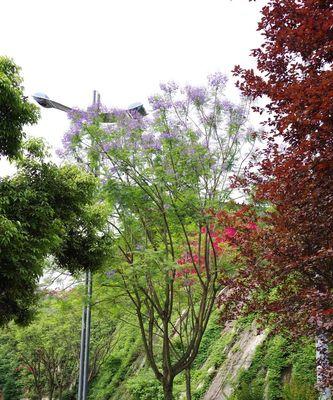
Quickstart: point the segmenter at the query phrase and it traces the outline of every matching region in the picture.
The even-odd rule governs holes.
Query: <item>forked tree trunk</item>
[[[185,370],[186,384],[186,398],[187,400],[191,400],[192,399],[191,392],[191,379],[190,368],[189,368]]]
[[[320,395],[319,396],[319,400],[332,400],[332,394],[330,389],[327,385],[325,381],[325,373],[329,368],[329,359],[328,340],[327,335],[323,332],[318,332],[316,339],[316,355],[317,377],[317,383],[319,390]]]
[[[174,400],[173,393],[173,379],[165,379],[163,382],[163,388],[164,396],[164,400]]]

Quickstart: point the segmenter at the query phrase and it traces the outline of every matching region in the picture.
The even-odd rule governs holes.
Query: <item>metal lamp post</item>
[[[78,391],[78,395],[77,400],[86,400],[88,395],[89,361],[90,330],[91,328],[91,309],[92,287],[92,275],[90,270],[86,270],[85,277],[85,289],[86,301],[83,306],[82,313],[81,339],[80,346],[80,357]],[[32,96],[39,105],[45,108],[53,108],[67,113],[73,110],[72,108],[52,100],[44,93],[37,93]],[[137,113],[143,116],[147,115],[146,111],[142,103],[134,103],[127,108],[127,110],[129,117],[133,117]],[[100,104],[100,94],[94,89],[93,96],[93,105]],[[108,113],[101,113],[105,122],[107,123],[112,120],[112,114]]]

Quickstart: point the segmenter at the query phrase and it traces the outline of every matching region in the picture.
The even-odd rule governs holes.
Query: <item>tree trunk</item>
[[[187,400],[191,400],[192,399],[191,392],[191,377],[190,368],[189,368],[185,370],[186,384],[186,398]]]
[[[173,393],[173,379],[166,379],[163,383],[164,400],[174,400]]]
[[[330,389],[327,385],[325,377],[325,373],[329,368],[329,362],[328,339],[326,334],[322,331],[318,333],[316,339],[316,354],[317,376],[317,383],[319,390],[320,395],[319,396],[319,400],[329,400],[333,397]]]

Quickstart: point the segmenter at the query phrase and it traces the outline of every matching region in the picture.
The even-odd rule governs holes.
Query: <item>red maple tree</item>
[[[239,79],[238,84],[244,94],[253,98],[269,98],[265,108],[255,107],[255,111],[267,113],[266,127],[270,130],[263,136],[267,144],[259,170],[248,175],[248,182],[256,184],[255,200],[274,206],[274,210],[265,221],[267,228],[258,243],[261,248],[261,260],[251,252],[248,258],[248,263],[234,290],[248,299],[248,308],[260,308],[278,328],[288,329],[294,334],[318,335],[324,332],[326,338],[331,336],[333,328],[333,115],[333,0],[270,0],[263,10],[258,29],[263,35],[264,41],[261,47],[251,52],[257,61],[257,71],[235,67],[234,73]],[[265,291],[271,296],[254,296],[254,290]],[[329,375],[329,367],[326,363],[325,368],[326,379]]]

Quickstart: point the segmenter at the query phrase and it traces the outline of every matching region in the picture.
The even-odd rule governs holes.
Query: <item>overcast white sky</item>
[[[235,64],[254,66],[253,60],[249,56],[250,49],[258,47],[261,41],[256,29],[260,16],[259,12],[266,0],[251,2],[247,0],[112,0],[59,0],[55,1],[35,0],[9,0],[1,2],[0,54],[12,57],[22,69],[26,94],[31,95],[36,92],[45,92],[52,99],[70,106],[85,107],[91,103],[93,88],[101,93],[102,103],[108,106],[125,106],[136,101],[147,103],[148,96],[158,91],[159,83],[171,79],[181,83],[204,84],[207,74],[219,71],[229,74]],[[29,134],[45,137],[54,148],[61,147],[61,138],[68,125],[66,114],[56,110],[42,110],[42,116],[38,125],[26,130]],[[8,169],[2,165],[1,174]]]

